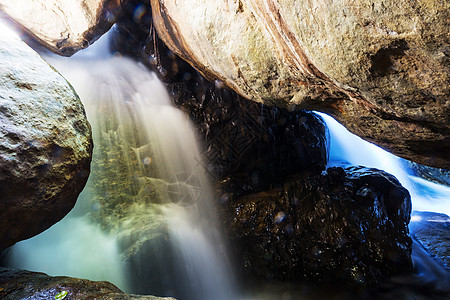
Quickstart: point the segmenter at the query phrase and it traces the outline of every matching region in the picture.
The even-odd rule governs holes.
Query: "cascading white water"
[[[114,239],[102,232],[97,224],[94,224],[84,217],[80,217],[70,214],[64,219],[46,231],[35,237],[18,243],[12,248],[8,254],[8,266],[16,268],[39,272],[44,272],[50,275],[57,276],[69,276],[99,281],[109,281],[114,283],[120,288],[124,290],[128,289],[126,266],[120,259],[120,254]]]
[[[14,246],[9,256],[11,266],[46,272],[52,275],[65,275],[113,282],[125,291],[135,292],[129,281],[128,265],[123,262],[123,257],[134,255],[138,248],[155,236],[168,236],[175,268],[172,272],[178,276],[166,284],[174,286],[173,295],[182,299],[233,299],[233,280],[224,244],[215,218],[216,212],[214,194],[203,166],[193,127],[187,117],[179,110],[173,107],[163,84],[143,66],[127,58],[106,54],[104,47],[107,39],[104,37],[86,51],[69,59],[56,58],[52,56],[45,57],[74,86],[84,105],[93,130],[94,154],[90,179],[75,208],[65,219],[42,234]],[[138,262],[139,269],[145,269],[146,257]]]
[[[450,215],[450,188],[421,178],[409,175],[408,171],[404,166],[402,159],[352,134],[331,117],[323,113],[319,113],[324,119],[330,131],[330,137],[329,166],[347,164],[367,166],[383,170],[394,175],[400,182],[410,192],[413,211],[426,211],[442,213]],[[449,292],[448,285],[450,274],[429,255],[414,237],[413,222],[420,221],[412,217],[410,226],[411,236],[413,237],[412,256],[415,273],[401,277],[395,289],[404,293],[402,296],[408,299],[416,299],[416,292],[410,290],[415,288],[429,290],[431,294],[435,292],[445,294]],[[389,290],[386,295],[388,299],[392,298]]]
[[[330,131],[330,143],[329,166],[348,163],[355,165],[360,165],[380,169],[394,175],[410,193],[413,207],[413,210],[427,211],[443,213],[450,215],[450,188],[446,186],[435,183],[410,175],[402,163],[402,159],[352,134],[331,117],[323,113],[319,113],[324,119]]]

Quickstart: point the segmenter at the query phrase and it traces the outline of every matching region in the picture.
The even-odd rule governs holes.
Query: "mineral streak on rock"
[[[210,80],[217,79],[243,96],[252,100],[272,105],[318,110],[331,114],[354,133],[400,156],[420,163],[449,169],[450,165],[449,56],[450,3],[445,1],[386,1],[382,0],[362,1],[333,1],[249,0],[229,1],[199,0],[193,1],[151,0],[154,24],[159,35],[169,48],[196,68]]]

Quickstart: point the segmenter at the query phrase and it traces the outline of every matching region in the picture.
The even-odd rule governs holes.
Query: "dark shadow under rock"
[[[67,300],[76,299],[137,299],[160,300],[176,300],[173,298],[161,298],[152,296],[134,295],[126,294],[114,285],[108,282],[102,281],[93,281],[62,276],[52,277],[42,273],[20,270],[0,268],[0,298],[5,300],[22,299],[63,299]]]
[[[411,210],[411,203],[409,194],[392,175],[379,170],[362,167],[333,167],[320,175],[292,177],[282,188],[234,199],[230,198],[224,205],[225,223],[231,237],[240,248],[240,254],[246,273],[260,277],[284,280],[305,278],[323,281],[339,281],[350,285],[377,286],[391,275],[411,270],[411,239],[408,234],[408,226]]]

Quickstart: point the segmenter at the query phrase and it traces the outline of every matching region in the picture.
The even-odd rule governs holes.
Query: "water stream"
[[[422,211],[427,211],[443,213],[450,215],[450,187],[435,183],[412,175],[406,166],[404,160],[386,151],[375,145],[363,140],[357,136],[351,133],[331,117],[322,113],[318,113],[323,117],[326,122],[330,132],[330,141],[329,166],[345,164],[360,165],[380,169],[394,175],[410,193],[413,207],[413,210]]]

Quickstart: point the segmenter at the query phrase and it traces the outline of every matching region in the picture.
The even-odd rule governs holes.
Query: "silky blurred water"
[[[381,169],[395,176],[406,189],[410,192],[413,210],[437,212],[450,215],[450,187],[432,182],[427,180],[410,175],[412,173],[408,168],[402,159],[388,152],[373,144],[366,141],[351,133],[344,127],[331,117],[323,113],[319,113],[324,119],[330,131],[330,139],[329,166],[345,164],[359,165]]]

